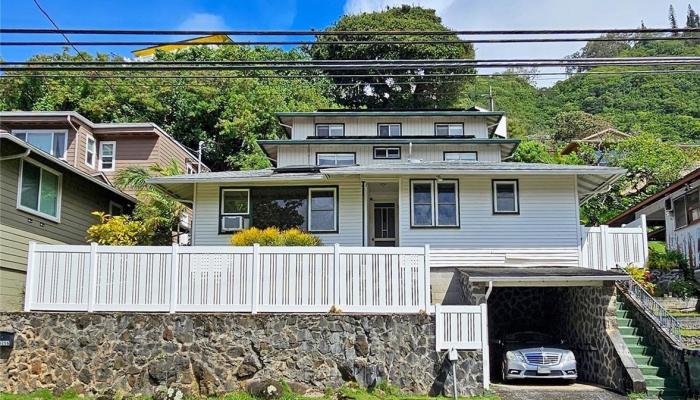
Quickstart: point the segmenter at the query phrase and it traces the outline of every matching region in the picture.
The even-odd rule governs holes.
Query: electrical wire
[[[0,28],[0,33],[7,34],[48,34],[57,33],[83,35],[186,35],[209,36],[217,35],[238,36],[382,36],[392,35],[409,36],[426,35],[430,36],[467,35],[540,35],[581,34],[621,34],[644,33],[685,33],[700,32],[700,28],[649,28],[595,29],[550,29],[528,30],[457,30],[435,31],[393,31],[389,30],[359,31],[301,30],[162,30],[97,29],[70,29],[54,30],[38,28]]]

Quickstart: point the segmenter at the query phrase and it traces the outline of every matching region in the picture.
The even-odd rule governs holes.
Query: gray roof
[[[71,172],[91,182],[108,190],[135,204],[137,200],[133,197],[119,190],[101,179],[90,175],[78,169],[64,161],[55,157],[32,145],[8,133],[0,133],[0,141],[5,140],[10,141],[28,151],[27,156],[31,153],[35,154],[44,160],[49,161],[61,168]]]
[[[601,189],[625,173],[625,169],[595,166],[523,163],[505,162],[476,162],[443,161],[439,162],[422,162],[392,163],[358,166],[323,168],[319,172],[311,171],[303,172],[304,166],[299,166],[302,171],[284,172],[274,169],[216,172],[152,178],[149,182],[157,185],[184,200],[189,201],[193,198],[193,183],[235,183],[252,184],[264,182],[312,181],[353,176],[382,175],[387,176],[418,176],[435,175],[450,176],[486,174],[517,178],[518,175],[577,175],[578,193],[584,201]],[[310,169],[319,167],[306,166]]]
[[[499,117],[506,114],[500,111],[488,111],[466,110],[451,109],[441,110],[432,110],[428,109],[420,110],[349,110],[339,109],[337,110],[322,110],[310,112],[279,112],[275,114],[279,117],[295,117],[318,116],[367,116],[371,117],[378,116],[494,116]]]
[[[620,270],[616,271],[603,271],[590,268],[574,267],[551,266],[549,267],[493,267],[485,268],[481,267],[459,268],[459,271],[467,276],[470,282],[508,282],[512,283],[541,282],[569,282],[592,281],[607,281],[626,280],[630,279],[629,275]]]

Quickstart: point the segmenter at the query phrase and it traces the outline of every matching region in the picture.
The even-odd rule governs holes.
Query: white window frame
[[[109,202],[108,212],[110,216],[114,216],[114,209],[117,208],[121,211],[120,212],[119,215],[123,215],[124,211],[124,207],[122,205],[111,200]]]
[[[250,214],[250,205],[251,201],[250,194],[250,189],[246,188],[222,188],[221,190],[220,207],[219,211],[220,217],[227,216],[245,216]],[[224,194],[227,192],[246,192],[247,198],[247,207],[245,213],[228,213],[224,212]]]
[[[476,151],[444,151],[443,154],[443,161],[451,162],[456,161],[478,161],[478,152]],[[473,160],[456,159],[449,160],[448,161],[447,156],[453,154],[462,155],[467,154],[471,154],[475,155]]]
[[[308,189],[307,210],[307,228],[309,232],[316,233],[334,233],[339,231],[338,224],[338,208],[339,204],[338,199],[338,191],[336,187],[311,187]],[[326,229],[322,230],[316,229],[312,229],[312,192],[327,192],[332,190],[333,194],[333,202],[334,206],[333,211],[333,229]]]
[[[12,135],[15,136],[18,134],[25,134],[25,142],[31,144],[27,139],[26,136],[32,133],[51,133],[51,151],[47,152],[49,154],[57,158],[62,160],[66,160],[68,149],[68,129],[21,129],[19,130],[12,130]],[[64,140],[63,156],[59,157],[54,154],[54,142],[56,134],[63,134],[65,139]],[[43,149],[39,149],[43,151]]]
[[[317,123],[315,126],[314,133],[316,137],[341,137],[345,136],[345,124],[343,123]],[[319,136],[318,131],[320,126],[327,126],[328,128],[328,136]],[[340,127],[341,129],[341,134],[339,135],[332,135],[331,132],[331,127]]]
[[[85,164],[91,167],[91,168],[95,168],[95,167],[97,160],[97,143],[96,139],[92,136],[88,135],[86,135],[85,148]],[[90,141],[94,142],[93,143],[92,159],[92,163],[88,163],[89,145]]]
[[[16,208],[19,210],[59,223],[61,218],[62,198],[62,178],[63,174],[45,165],[33,160],[25,158],[21,160],[18,181]],[[21,204],[21,200],[23,177],[24,163],[29,163],[41,169],[39,180],[39,195],[37,205],[37,210],[25,206]],[[41,186],[44,170],[58,176],[58,184],[56,206],[56,217],[39,211],[41,208]]]
[[[99,171],[114,171],[116,168],[116,141],[99,141]],[[112,162],[112,168],[103,168],[103,145],[109,145],[110,143],[113,147]]]
[[[186,164],[186,174],[196,174],[197,172],[192,163],[188,162]]]
[[[335,163],[333,164],[324,164],[324,166],[343,166],[340,164],[338,164],[337,156],[340,155],[352,155],[353,159],[353,163],[348,165],[353,165],[357,164],[356,155],[356,153],[350,152],[317,152],[316,155],[316,166],[320,166],[319,160],[319,156],[323,157],[324,156],[331,156],[335,157]]]
[[[518,180],[492,180],[492,192],[493,214],[504,215],[516,215],[520,213],[519,198],[519,185]],[[506,210],[502,211],[498,209],[497,194],[498,196],[497,187],[500,185],[508,185],[513,186],[514,192],[514,200],[515,210]]]
[[[379,159],[394,160],[401,159],[401,147],[395,146],[391,146],[389,147],[374,147],[373,150],[373,159]],[[389,150],[396,150],[398,153],[396,157],[392,157],[388,155]],[[382,157],[377,155],[378,150],[384,151],[386,155],[386,156]]]
[[[402,124],[400,123],[378,123],[377,126],[377,136],[380,137],[401,137],[402,135]],[[382,125],[383,126],[388,126],[389,131],[389,135],[382,135],[380,134]],[[398,126],[399,131],[398,135],[392,135],[391,132],[391,127],[394,126]]]
[[[435,136],[442,137],[465,137],[464,124],[460,122],[455,122],[457,123],[435,123],[434,134]],[[448,131],[447,135],[438,135],[437,130],[438,130],[438,126],[447,126]],[[459,126],[461,129],[461,134],[459,135],[455,135],[451,134],[451,127],[453,127],[454,126]]]
[[[436,180],[429,179],[425,180],[411,180],[410,185],[410,201],[411,223],[411,228],[460,228],[460,206],[459,185],[459,181],[455,179],[441,180]],[[446,225],[444,224],[439,224],[438,217],[438,184],[452,184],[455,189],[455,224]],[[415,202],[414,195],[414,184],[429,184],[431,191],[431,224],[416,224],[415,219],[414,206]]]

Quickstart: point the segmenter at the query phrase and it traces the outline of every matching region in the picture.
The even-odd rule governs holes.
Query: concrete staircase
[[[673,377],[656,350],[641,333],[634,318],[634,314],[629,310],[624,302],[618,299],[617,306],[617,320],[620,332],[633,357],[644,376],[647,388],[647,394],[649,399],[685,399],[681,385],[677,378]]]

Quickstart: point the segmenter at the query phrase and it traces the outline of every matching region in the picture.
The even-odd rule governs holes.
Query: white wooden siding
[[[464,134],[482,138],[488,138],[488,130],[486,118],[481,117],[466,116],[434,117],[414,117],[399,116],[395,117],[297,117],[293,119],[292,139],[299,140],[315,135],[315,125],[321,123],[345,123],[345,136],[377,136],[377,123],[402,123],[402,136],[435,136],[434,123],[453,122],[464,123]]]
[[[492,201],[491,176],[472,176],[459,178],[460,200],[460,228],[424,228],[414,229],[410,228],[409,189],[409,179],[401,179],[400,214],[400,246],[411,246],[430,244],[433,248],[433,258],[444,256],[442,263],[450,263],[448,249],[485,250],[482,258],[471,256],[475,266],[499,265],[496,259],[510,260],[510,264],[516,264],[518,259],[528,259],[531,264],[534,257],[544,264],[548,262],[563,265],[578,266],[578,232],[579,224],[576,214],[577,202],[573,177],[529,176],[498,177],[499,179],[514,178],[519,179],[520,215],[492,215]]]
[[[428,161],[443,161],[443,152],[448,151],[476,151],[478,155],[478,161],[489,162],[501,162],[500,145],[438,144],[413,144],[412,149],[412,154],[409,158],[409,145],[399,145],[383,144],[379,145],[361,144],[313,145],[279,145],[277,167],[296,165],[316,165],[316,152],[351,152],[356,154],[356,163],[360,165],[383,164],[389,163],[406,162],[410,159]],[[401,147],[401,159],[373,159],[373,147]]]
[[[336,243],[346,246],[362,246],[362,195],[361,184],[356,180],[354,181],[330,182],[317,182],[301,185],[309,186],[338,185],[339,193],[339,233],[331,233],[317,234],[322,240],[324,244],[330,245]],[[198,184],[196,190],[196,200],[194,220],[193,245],[228,245],[232,234],[218,234],[218,224],[219,190],[220,186],[231,187],[236,187],[236,185],[228,184]],[[262,186],[266,184],[262,182],[255,185],[238,185],[242,187],[257,186]],[[285,184],[277,183],[277,187]]]

